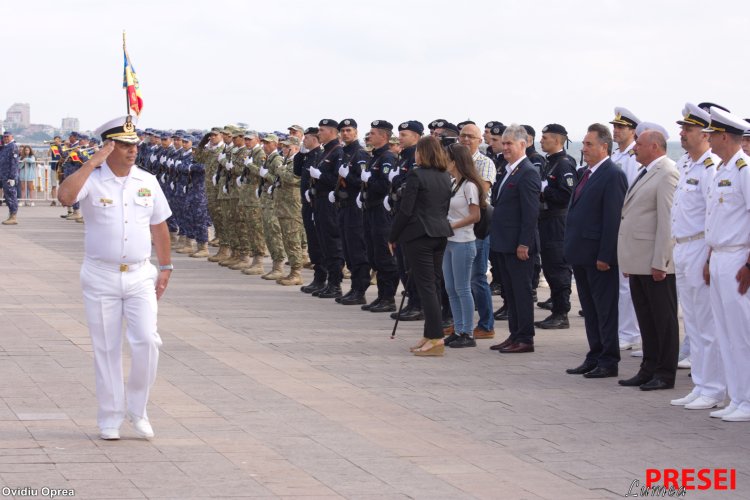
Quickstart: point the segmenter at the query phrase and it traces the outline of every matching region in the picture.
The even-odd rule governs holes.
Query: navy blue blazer
[[[608,158],[597,169],[583,188],[577,201],[575,201],[575,188],[571,199],[567,215],[564,242],[564,257],[570,265],[595,265],[597,260],[604,262],[612,266],[617,265],[617,242],[623,204],[628,185],[625,173]]]
[[[538,250],[537,237],[537,224],[539,212],[539,198],[541,186],[540,176],[537,169],[526,157],[500,189],[495,200],[490,231],[490,242],[492,251],[507,254],[515,254],[518,246],[523,245],[529,247],[529,253],[534,253]]]

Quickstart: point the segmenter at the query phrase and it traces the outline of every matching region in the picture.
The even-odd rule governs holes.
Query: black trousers
[[[344,263],[341,234],[336,206],[328,201],[327,196],[315,197],[313,208],[315,227],[318,235],[318,239],[323,257],[323,264],[327,272],[329,285],[340,285],[343,278],[342,270]]]
[[[508,307],[508,316],[510,337],[513,342],[532,344],[535,333],[534,326],[534,307],[532,293],[532,280],[534,272],[534,255],[530,255],[529,259],[523,261],[517,258],[516,254],[508,254],[502,253],[500,257],[500,270],[505,293],[506,302]]]
[[[433,238],[426,235],[404,243],[403,246],[405,255],[411,267],[412,279],[415,283],[416,289],[419,294],[425,319],[424,330],[424,337],[432,339],[439,339],[443,338],[441,310],[441,284],[443,279],[442,270],[443,255],[447,244],[447,238],[443,237]]]
[[[377,278],[378,298],[385,299],[392,299],[395,295],[398,283],[398,271],[395,259],[391,253],[388,244],[388,238],[390,233],[392,222],[391,216],[381,204],[364,210],[365,238],[368,258],[371,268],[377,272]]]
[[[643,357],[640,372],[653,377],[659,377],[668,382],[674,382],[676,374],[679,350],[679,327],[677,313],[677,302],[676,279],[674,274],[668,274],[664,281],[654,281],[651,275],[630,275],[629,279],[632,299],[641,332],[643,352]]]
[[[367,257],[367,253],[364,235],[364,229],[363,212],[353,202],[339,208],[338,215],[339,226],[343,232],[342,237],[342,245],[345,262],[351,273],[351,289],[363,292],[366,291],[370,284],[370,268]]]
[[[570,311],[571,279],[571,268],[565,261],[563,254],[565,223],[565,217],[557,216],[539,219],[539,228],[541,247],[541,262],[543,273],[550,287],[552,302],[552,312],[558,314],[566,314]]]
[[[397,246],[395,254],[396,260],[400,279],[407,293],[408,301],[408,305],[410,308],[421,309],[421,302],[415,283],[414,279],[410,280],[408,278],[408,273],[411,271],[407,260],[401,247]]]
[[[586,333],[589,346],[589,351],[586,356],[586,362],[591,363],[606,369],[615,368],[620,360],[618,329],[619,271],[618,266],[613,266],[607,271],[598,271],[594,265],[586,266],[575,265],[573,269],[580,302],[583,309]]]
[[[323,265],[323,256],[321,248],[313,219],[313,210],[311,205],[303,200],[302,205],[302,212],[303,226],[306,234],[308,247],[307,248],[308,255],[313,266],[314,272],[314,280],[325,282],[328,275],[327,271]]]

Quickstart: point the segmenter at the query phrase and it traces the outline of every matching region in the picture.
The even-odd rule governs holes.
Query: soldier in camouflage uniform
[[[233,220],[234,206],[237,202],[233,201],[229,185],[231,175],[231,171],[234,166],[231,163],[232,154],[241,146],[241,133],[239,137],[234,137],[236,129],[233,127],[229,128],[225,127],[223,137],[226,142],[228,140],[232,142],[227,142],[223,152],[219,154],[217,159],[220,166],[220,173],[217,184],[218,191],[217,198],[221,204],[222,224],[224,228],[225,243],[229,248],[229,256],[217,261],[221,265],[225,266],[234,264],[238,262],[237,258],[239,254],[236,250],[235,231],[235,221]]]
[[[241,197],[240,190],[242,183],[241,179],[244,168],[252,148],[248,146],[246,138],[247,134],[246,130],[238,130],[235,134],[235,141],[239,136],[240,147],[233,152],[231,159],[232,168],[230,172],[229,183],[229,187],[230,193],[235,201],[232,202],[233,238],[234,248],[237,255],[237,262],[228,266],[232,270],[243,270],[251,267],[248,228],[247,224],[243,217],[244,211],[240,199]]]
[[[274,203],[270,191],[276,179],[278,169],[283,163],[283,159],[277,149],[279,137],[274,134],[268,134],[262,139],[263,149],[268,157],[259,171],[261,179],[259,190],[262,211],[263,229],[266,245],[273,260],[273,269],[268,273],[262,275],[262,279],[275,280],[283,277],[284,249],[279,221],[274,212]]]
[[[204,164],[205,170],[204,183],[209,215],[213,223],[216,236],[221,242],[224,229],[220,203],[217,199],[217,194],[220,189],[216,177],[219,167],[218,158],[219,154],[223,152],[225,146],[221,134],[221,129],[217,127],[213,127],[209,133],[201,140],[195,153],[196,162]],[[217,254],[208,258],[209,261],[215,262],[229,256],[229,247],[222,243]]]
[[[226,157],[225,169],[227,169],[225,185],[229,198],[228,217],[225,217],[225,221],[229,219],[231,227],[229,236],[230,242],[230,248],[234,257],[219,264],[231,269],[235,266],[246,260],[242,254],[241,248],[240,236],[242,228],[240,223],[237,219],[239,200],[239,187],[236,181],[241,174],[241,170],[244,163],[244,159],[247,155],[247,148],[244,142],[245,130],[236,128],[232,132],[234,146],[232,149],[231,154]]]
[[[258,191],[261,180],[259,172],[266,159],[266,154],[261,145],[257,132],[249,131],[244,136],[245,144],[248,149],[248,154],[243,163],[241,174],[237,181],[239,188],[238,224],[242,227],[240,237],[243,241],[242,246],[247,248],[253,258],[250,266],[242,270],[243,274],[252,275],[264,275],[263,260],[265,249],[261,205]]]
[[[299,149],[300,143],[299,138],[291,136],[285,140],[281,141],[282,151],[284,158],[283,164],[277,170],[277,177],[272,194],[275,214],[279,221],[284,248],[289,260],[291,271],[286,277],[277,279],[277,283],[286,286],[303,284],[301,273],[303,262],[303,253],[300,236],[303,230],[302,224],[301,199],[299,187],[301,180],[300,176],[294,174],[293,160]]]

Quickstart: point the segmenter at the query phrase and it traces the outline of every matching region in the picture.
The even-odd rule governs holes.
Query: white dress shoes
[[[641,350],[635,350],[631,352],[630,356],[633,357],[638,357],[642,358],[643,356],[643,351]]]
[[[619,342],[619,349],[622,350],[629,350],[640,347],[640,343],[623,342]]]
[[[738,408],[733,412],[729,414],[722,417],[722,421],[729,422],[750,422],[750,411],[745,411]]]
[[[674,406],[684,406],[694,401],[700,397],[699,393],[691,392],[686,396],[682,398],[670,400],[670,404]]]
[[[119,428],[104,428],[100,430],[100,438],[103,440],[120,440]]]
[[[721,418],[734,412],[738,407],[734,403],[730,403],[728,406],[720,410],[717,410],[710,413],[710,417],[715,418]]]
[[[148,420],[145,418],[138,417],[131,414],[127,414],[135,432],[139,437],[148,439],[154,437],[154,432]]]
[[[687,357],[679,361],[677,365],[678,369],[690,369],[691,367],[691,362],[690,357]]]
[[[684,407],[689,410],[702,410],[714,408],[722,401],[712,398],[705,396],[700,396],[693,401],[685,405]]]

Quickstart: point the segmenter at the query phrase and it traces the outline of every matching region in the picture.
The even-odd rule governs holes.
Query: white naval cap
[[[626,126],[633,128],[637,127],[637,126],[641,121],[639,118],[626,108],[622,107],[615,107],[614,112],[616,117],[608,123]]]
[[[686,125],[699,126],[703,128],[708,127],[710,123],[710,114],[707,110],[689,102],[688,101],[682,111],[682,119],[675,122],[680,125]]]
[[[750,128],[743,133],[743,137],[750,137]],[[747,121],[749,128],[750,126],[750,118],[745,118],[746,123]]]
[[[744,135],[750,128],[750,123],[739,117],[731,113],[717,107],[711,107],[710,112],[710,116],[711,120],[709,126],[702,130],[709,133],[718,132],[727,133],[737,135]]]
[[[137,144],[139,140],[136,130],[135,124],[136,118],[128,115],[116,118],[107,122],[96,129],[95,134],[100,136],[102,141],[111,140],[131,144]]]
[[[650,122],[644,122],[639,123],[635,130],[636,135],[640,135],[647,131],[656,131],[662,134],[665,140],[669,140],[669,135],[666,129],[660,125]]]

